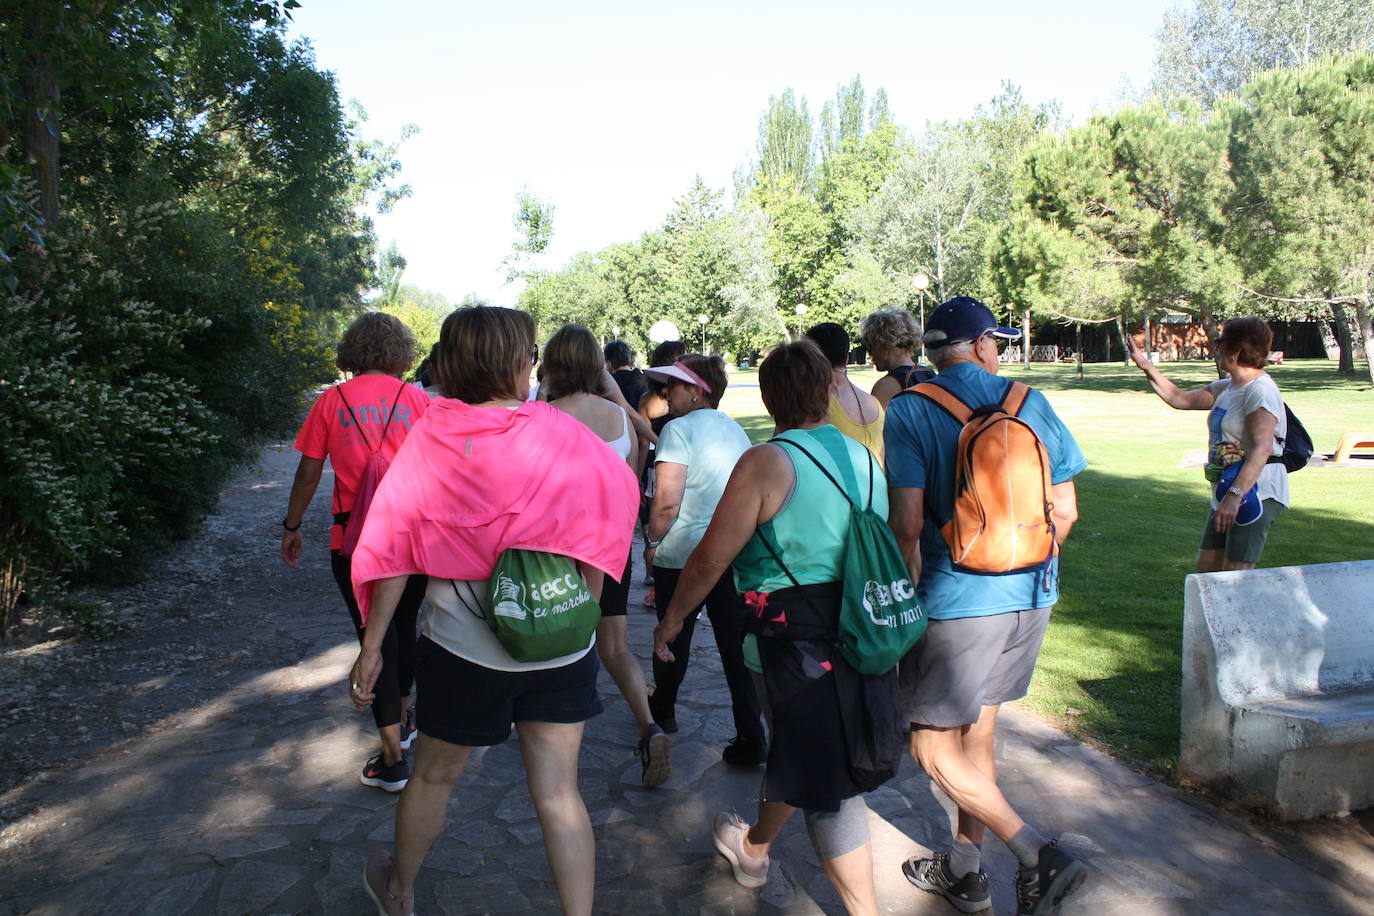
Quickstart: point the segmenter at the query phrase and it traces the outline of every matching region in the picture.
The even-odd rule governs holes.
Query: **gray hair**
[[[860,336],[865,346],[871,350],[877,345],[910,352],[917,348],[920,332],[919,326],[910,313],[902,309],[893,308],[877,311],[864,318],[860,326]]]
[[[976,341],[972,340],[963,340],[954,342],[935,349],[927,349],[927,353],[938,369],[956,360],[969,360],[974,358],[974,348]]]

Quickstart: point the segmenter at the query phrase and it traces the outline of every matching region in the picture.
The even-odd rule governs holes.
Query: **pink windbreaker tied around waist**
[[[619,581],[628,554],[639,501],[637,480],[625,461],[578,420],[545,403],[529,402],[515,410],[473,407],[457,399],[436,398],[407,437],[376,492],[352,561],[352,580],[364,623],[368,617],[373,580],[417,573],[458,580],[487,580],[502,550],[516,548],[560,554],[590,564]]]

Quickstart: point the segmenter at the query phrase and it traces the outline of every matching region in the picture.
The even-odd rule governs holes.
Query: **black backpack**
[[[1283,464],[1289,473],[1305,468],[1314,451],[1313,441],[1302,423],[1285,402],[1287,438],[1275,437],[1282,447],[1282,454],[1268,458],[1268,464]]]

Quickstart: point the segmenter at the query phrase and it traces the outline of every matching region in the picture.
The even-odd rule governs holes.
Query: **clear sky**
[[[698,173],[709,186],[730,190],[733,172],[754,150],[758,119],[770,97],[789,87],[807,99],[814,116],[842,83],[860,75],[868,92],[885,87],[895,120],[916,131],[926,122],[963,117],[998,93],[1003,80],[1017,83],[1031,103],[1055,99],[1075,121],[1114,101],[1127,80],[1138,88],[1147,82],[1157,28],[1173,0],[1054,0],[1045,4],[992,0],[981,2],[720,2],[490,2],[303,0],[292,31],[311,40],[320,66],[336,73],[343,98],[359,100],[369,112],[368,135],[393,140],[408,121],[422,130],[402,146],[403,176],[415,193],[376,223],[380,242],[396,241],[409,263],[404,281],[458,300],[470,290],[496,303],[512,304],[518,288],[505,284],[500,262],[511,251],[515,192],[527,186],[556,207],[549,264],[558,266],[578,251],[598,249],[656,227]]]

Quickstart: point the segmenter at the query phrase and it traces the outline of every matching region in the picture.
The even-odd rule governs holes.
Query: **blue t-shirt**
[[[705,408],[692,411],[668,423],[660,434],[655,457],[656,464],[675,463],[687,466],[685,486],[677,516],[655,552],[654,564],[669,569],[682,569],[708,527],[731,474],[739,458],[752,444],[740,425],[719,410]]]
[[[923,488],[926,515],[920,539],[922,569],[917,593],[931,620],[987,616],[1053,605],[1058,600],[1058,561],[1056,557],[1046,568],[1002,575],[982,575],[957,571],[952,566],[949,548],[939,528],[953,515],[956,451],[962,425],[939,405],[917,395],[905,393],[889,402],[885,431],[886,467],[889,486]],[[1087,467],[1086,460],[1073,437],[1041,393],[1032,389],[1019,414],[1042,439],[1050,458],[1052,483],[1069,481]],[[971,407],[1000,403],[1011,383],[970,362],[958,362],[942,370],[935,383],[946,387]]]

